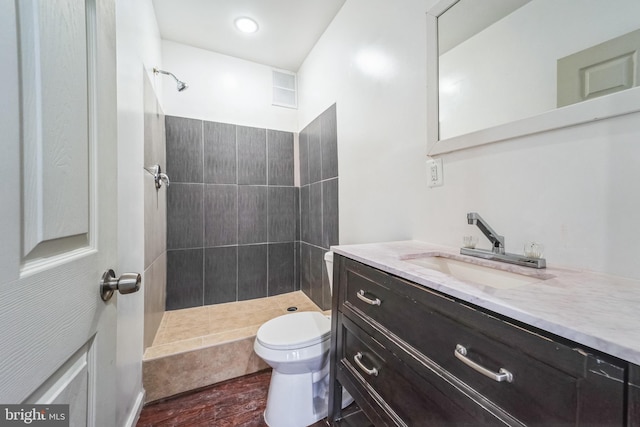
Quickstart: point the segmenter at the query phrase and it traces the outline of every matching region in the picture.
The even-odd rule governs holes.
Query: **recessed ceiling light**
[[[255,33],[258,29],[258,25],[256,21],[250,18],[246,17],[240,17],[234,21],[236,28],[242,32],[247,33]]]

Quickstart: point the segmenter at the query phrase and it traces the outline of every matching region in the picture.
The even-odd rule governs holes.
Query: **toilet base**
[[[312,381],[315,374],[310,372],[298,374],[281,374],[273,369],[271,378],[264,417],[265,423],[271,427],[305,427],[327,417],[328,411],[328,374],[316,382]],[[354,400],[347,392],[343,391],[342,408],[347,406]]]

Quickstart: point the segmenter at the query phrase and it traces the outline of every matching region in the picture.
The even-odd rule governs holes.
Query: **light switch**
[[[431,158],[427,160],[428,187],[434,187],[443,185],[443,163],[441,158],[435,159]]]

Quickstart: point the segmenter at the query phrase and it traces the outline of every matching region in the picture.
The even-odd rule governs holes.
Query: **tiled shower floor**
[[[255,335],[259,327],[267,321],[283,314],[288,314],[287,307],[297,306],[298,311],[322,311],[302,291],[289,293],[271,297],[170,311],[164,313],[162,320],[151,347],[147,348],[144,355],[145,360],[227,342]]]
[[[303,292],[299,291],[271,297],[171,311],[165,312],[152,346],[146,349],[143,358],[143,380],[148,402],[250,373],[268,367],[253,352],[253,341],[259,327],[268,320],[289,313],[286,308],[294,306],[300,311],[322,311]]]

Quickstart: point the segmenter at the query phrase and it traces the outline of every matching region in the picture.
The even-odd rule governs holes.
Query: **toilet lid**
[[[297,349],[311,346],[321,342],[329,338],[331,330],[330,319],[318,312],[299,312],[280,316],[268,321],[259,328],[256,337],[258,342],[265,347],[273,349]]]

